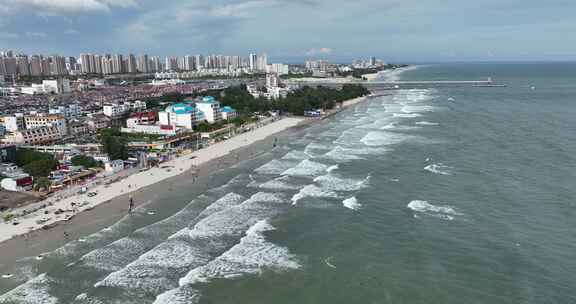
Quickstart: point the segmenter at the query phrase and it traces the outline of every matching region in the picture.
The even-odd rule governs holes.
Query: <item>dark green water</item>
[[[386,96],[373,98],[309,128],[283,136],[277,149],[263,148],[261,154],[232,168],[213,173],[213,189],[197,194],[186,185],[140,209],[136,215],[98,233],[73,242],[45,256],[43,260],[25,259],[17,263],[13,278],[0,280],[0,303],[404,303],[576,303],[576,132],[576,64],[471,64],[427,66],[398,75],[400,79],[428,80],[493,78],[509,85],[505,88],[445,88],[395,91]]]

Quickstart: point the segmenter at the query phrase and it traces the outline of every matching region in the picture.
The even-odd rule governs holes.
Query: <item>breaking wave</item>
[[[426,201],[420,200],[415,200],[410,202],[406,207],[416,212],[443,219],[448,220],[453,220],[455,216],[461,215],[462,214],[457,212],[450,206],[437,206],[433,205]]]

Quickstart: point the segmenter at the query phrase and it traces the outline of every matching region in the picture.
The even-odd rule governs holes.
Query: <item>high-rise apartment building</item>
[[[144,54],[145,55],[141,55],[138,60],[138,66],[137,68],[139,72],[144,73],[149,73],[150,68],[149,67],[149,62],[148,55]]]

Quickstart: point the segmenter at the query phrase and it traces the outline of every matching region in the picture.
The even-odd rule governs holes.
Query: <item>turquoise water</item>
[[[489,77],[509,85],[504,88],[445,88],[391,91],[387,96],[373,98],[320,123],[280,137],[280,147],[264,144],[259,155],[230,169],[218,171],[211,177],[212,189],[201,194],[187,185],[175,186],[173,193],[156,197],[151,204],[109,228],[66,245],[38,260],[31,258],[18,261],[12,278],[0,280],[1,303],[576,303],[576,222],[575,157],[576,145],[576,64],[465,64],[425,66],[398,76],[404,80],[477,79]]]

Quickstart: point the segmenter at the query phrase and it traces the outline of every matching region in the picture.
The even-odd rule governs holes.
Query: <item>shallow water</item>
[[[576,302],[574,253],[576,249],[576,193],[574,189],[576,152],[576,65],[546,64],[519,65],[443,65],[423,67],[394,77],[406,79],[477,79],[490,76],[509,85],[505,88],[444,88],[390,91],[390,95],[373,98],[298,133],[280,138],[280,146],[230,168],[213,173],[211,190],[198,194],[182,186],[138,210],[137,214],[99,232],[70,243],[41,259],[27,258],[14,265],[11,278],[0,278],[0,303],[568,303]]]

